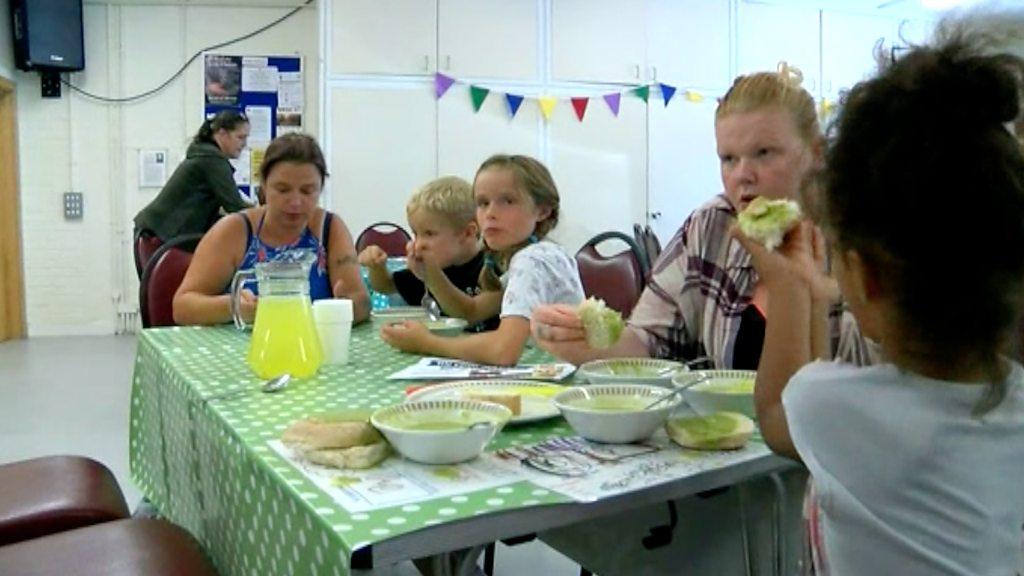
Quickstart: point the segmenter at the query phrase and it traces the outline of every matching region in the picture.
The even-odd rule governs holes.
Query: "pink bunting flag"
[[[440,99],[454,83],[455,79],[439,73],[435,73],[435,90],[436,98]]]
[[[611,93],[613,94],[608,94],[603,97],[613,114],[613,115],[617,117],[619,113],[621,94],[619,93]]]
[[[584,117],[589,100],[589,98],[583,97],[571,97],[571,102],[579,121],[583,122],[582,121]]]

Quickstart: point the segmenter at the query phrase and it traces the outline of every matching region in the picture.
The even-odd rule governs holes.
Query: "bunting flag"
[[[659,85],[661,89],[664,102],[664,106],[667,107],[670,101],[674,95],[676,91],[675,87],[671,86],[661,83]]]
[[[510,119],[515,118],[523,103],[527,99],[536,100],[544,119],[550,120],[558,101],[568,99],[578,120],[583,123],[591,96],[581,96],[561,98],[549,95],[534,96],[497,92],[505,97]],[[677,87],[661,83],[656,84],[626,87],[622,91],[601,95],[603,99],[614,117],[619,117],[622,94],[631,94],[643,100],[648,105],[652,86],[659,91],[666,107],[678,92]],[[464,82],[437,72],[434,79],[436,99],[440,99],[449,91],[452,85]],[[474,111],[478,113],[492,89],[475,85],[468,85]],[[836,103],[823,97],[817,104],[819,116],[824,119],[835,111]],[[692,89],[682,89],[683,100],[693,103],[703,103],[709,96]],[[722,98],[715,97],[720,102]]]
[[[686,100],[693,103],[699,103],[705,100],[704,96],[698,92],[691,90],[685,90],[684,95]]]
[[[582,122],[584,117],[589,100],[589,98],[583,97],[575,97],[571,98],[571,102],[576,114],[579,121]]]
[[[542,96],[538,98],[538,103],[545,120],[549,120],[550,118],[557,100],[555,97],[549,96]]]
[[[603,98],[609,107],[614,116],[617,117],[619,113],[621,97],[621,93],[612,93],[610,94],[606,94]]]
[[[456,80],[443,74],[437,73],[435,76],[435,90],[436,98],[439,99],[445,94],[455,81]]]
[[[484,101],[489,93],[489,89],[484,88],[474,85],[470,85],[470,93],[475,112],[479,112],[480,109]]]
[[[505,95],[509,108],[510,118],[514,119],[523,101],[524,97],[519,95],[509,93]]]

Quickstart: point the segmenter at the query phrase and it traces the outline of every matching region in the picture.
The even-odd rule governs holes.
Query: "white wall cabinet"
[[[633,223],[643,221],[647,210],[646,185],[646,112],[647,108],[639,98],[623,98],[618,117],[614,116],[599,96],[591,99],[583,123],[578,120],[568,104],[554,114],[550,122],[550,156],[549,167],[560,193],[561,219],[554,237],[573,252],[598,232],[617,230],[631,234]]]
[[[652,106],[649,111],[649,136],[648,199],[649,211],[647,219],[664,246],[692,211],[723,191],[714,136],[714,115],[717,104],[714,99],[709,98],[701,102],[694,102],[668,107]]]
[[[886,57],[898,30],[897,21],[891,17],[837,12],[825,10],[821,16],[821,52],[823,81],[820,94],[830,98],[836,98],[840,93],[873,74],[877,71],[877,58],[880,54]]]
[[[717,87],[727,83],[731,75],[730,38],[730,0],[552,0],[552,78],[559,81],[604,82],[629,84],[663,82],[673,85],[693,87]]]
[[[728,87],[732,78],[730,43],[732,24],[730,16],[730,2],[726,0],[647,0],[647,61],[648,79],[652,82],[663,82],[674,86],[707,89],[719,89]]]
[[[460,77],[482,77],[502,79],[535,79],[538,75],[537,57],[538,35],[538,3],[524,1],[511,3],[500,0],[346,0],[330,3],[330,61],[329,74],[428,75],[438,72]]]
[[[755,72],[776,70],[780,60],[800,69],[804,77],[803,86],[815,97],[820,92],[820,45],[819,12],[816,8],[808,8],[800,6],[770,5],[743,1],[738,6],[739,28],[742,32],[737,35],[737,75]]]
[[[461,78],[465,77],[516,80],[535,80],[539,77],[538,58],[538,2],[523,0],[512,2],[505,0],[439,0],[437,69],[442,73]]]
[[[560,81],[604,82],[631,84],[644,82],[646,78],[646,33],[644,0],[551,0],[551,78]]]
[[[406,225],[405,204],[413,191],[434,177],[437,172],[436,147],[436,108],[433,96],[429,91],[418,89],[378,89],[344,88],[331,90],[328,96],[331,108],[329,116],[330,137],[329,170],[330,209],[342,215],[354,236],[368,225],[382,219]]]
[[[435,0],[345,0],[330,2],[329,51],[329,74],[349,74],[424,75],[433,73],[436,68],[437,28],[437,6]]]

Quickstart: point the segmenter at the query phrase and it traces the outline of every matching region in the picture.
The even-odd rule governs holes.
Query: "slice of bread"
[[[742,448],[751,437],[755,429],[754,421],[742,414],[731,412],[717,412],[704,416],[692,416],[669,419],[665,425],[665,429],[671,439],[684,448],[703,450],[729,450]]]
[[[391,452],[389,444],[384,439],[372,444],[347,448],[300,451],[303,457],[313,463],[336,468],[363,469],[375,466],[385,459]]]
[[[281,437],[283,442],[301,451],[350,448],[356,446],[363,446],[382,441],[381,435],[368,421],[360,420],[338,420],[331,418],[312,417],[308,419],[296,421],[287,429],[283,433]]]
[[[513,392],[497,390],[468,390],[461,393],[462,399],[494,403],[502,405],[508,408],[512,412],[513,416],[517,416],[521,414],[522,406],[522,401],[521,394]]]

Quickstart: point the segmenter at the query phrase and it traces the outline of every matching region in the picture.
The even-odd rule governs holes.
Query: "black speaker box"
[[[29,71],[34,70],[56,72],[84,70],[84,54],[82,0],[10,0],[16,66],[22,70]]]

